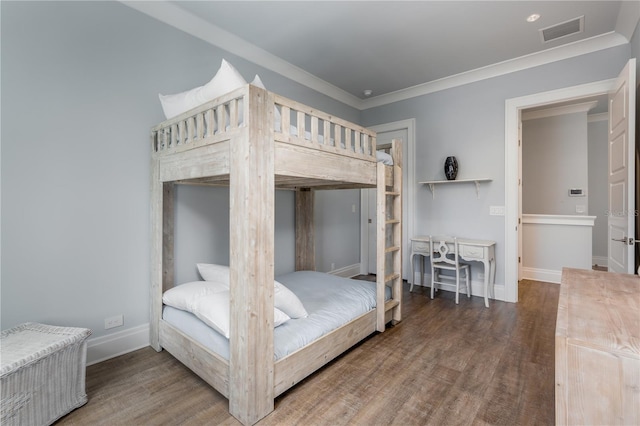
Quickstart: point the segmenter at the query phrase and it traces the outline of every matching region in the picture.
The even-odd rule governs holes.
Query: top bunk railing
[[[295,101],[273,94],[274,103],[273,114],[270,114],[270,127],[276,141],[283,142],[370,161],[376,161],[376,133],[361,126],[316,110]],[[245,126],[244,117],[251,113],[252,105],[246,102],[249,85],[227,94],[161,123],[151,128],[151,141],[153,155],[164,155],[215,143],[228,139],[236,132]]]
[[[275,94],[274,132],[276,140],[295,144],[357,158],[376,161],[376,133],[361,126],[330,115],[284,97]]]

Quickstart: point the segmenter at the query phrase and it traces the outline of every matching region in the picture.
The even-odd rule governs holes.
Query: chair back
[[[442,236],[430,236],[429,239],[431,259],[433,263],[443,263],[458,266],[458,242],[456,237]]]

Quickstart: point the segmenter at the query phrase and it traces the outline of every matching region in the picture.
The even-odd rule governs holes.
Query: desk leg
[[[484,267],[484,293],[485,307],[489,308],[488,293],[488,285],[490,280],[490,276],[492,278],[495,272],[491,270],[492,266],[493,262],[489,261],[483,261]]]
[[[415,253],[412,253],[410,257],[411,271],[409,278],[410,282],[410,293],[411,291],[412,293],[415,280],[415,274],[414,263]]]
[[[424,288],[424,263],[425,255],[424,257],[421,253],[420,255],[420,283],[423,288]]]

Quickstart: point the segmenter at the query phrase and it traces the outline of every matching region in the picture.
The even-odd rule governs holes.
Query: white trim
[[[405,212],[403,209],[403,221],[406,221],[407,229],[407,234],[403,239],[410,241],[411,236],[414,235],[414,208],[416,188],[415,167],[415,125],[416,127],[415,118],[403,120],[371,126],[367,128],[380,133],[407,129],[407,137],[406,146],[407,158],[403,158],[403,162],[402,167],[407,169],[406,193],[402,195],[406,197],[407,207]],[[368,228],[367,224],[368,216],[368,190],[361,190],[361,248],[360,257],[361,273],[368,274]],[[402,256],[404,260],[407,256],[406,247],[402,247]],[[406,271],[403,271],[404,278]]]
[[[146,347],[150,345],[150,331],[149,324],[147,323],[142,325],[107,335],[87,340],[87,365],[91,365],[134,351]]]
[[[561,279],[562,271],[549,270],[532,268],[523,267],[523,279],[553,283],[557,284],[561,284]]]
[[[602,112],[604,113],[592,114],[588,115],[587,118],[588,123],[603,121],[607,121],[608,119],[608,113],[606,112]]]
[[[387,94],[373,97],[363,101],[363,109],[376,107],[416,97],[507,74],[598,51],[626,44],[629,41],[619,34],[609,33],[528,55],[439,79]]]
[[[531,214],[522,214],[522,224],[542,224],[557,225],[580,226],[594,226],[596,216],[566,215],[553,215]]]
[[[616,79],[611,79],[524,96],[505,100],[505,260],[504,264],[505,270],[505,301],[517,302],[518,294],[518,234],[517,229],[519,212],[518,205],[518,178],[519,174],[518,157],[518,130],[521,110],[534,107],[584,98],[590,96],[606,94],[613,88]]]
[[[338,101],[357,109],[362,109],[361,99],[313,75],[219,27],[183,9],[177,4],[165,1],[134,1],[120,0],[121,3],[160,21],[206,42],[236,55],[326,95]]]
[[[592,265],[596,265],[604,267],[608,267],[608,257],[604,256],[592,256]]]
[[[530,111],[524,111],[522,114],[522,121],[524,121],[536,119],[562,115],[587,112],[596,106],[599,103],[596,101],[582,103],[562,106]]]
[[[333,270],[327,273],[345,278],[350,278],[360,274],[361,269],[361,265],[359,264],[348,265],[348,266]]]
[[[363,110],[396,102],[455,87],[570,58],[630,43],[629,37],[625,37],[628,28],[633,29],[631,19],[625,20],[625,35],[611,32],[483,67],[443,78],[386,94],[365,99],[361,99],[315,76],[189,12],[170,2],[164,1],[138,1],[118,0],[123,4],[200,39],[308,87],[356,109]]]
[[[420,272],[414,272],[414,292],[419,291],[420,287],[424,287],[424,291],[430,291],[431,274],[425,272],[424,277],[424,285],[420,284]],[[471,279],[471,292],[472,296],[479,297],[484,299],[484,283],[485,282]],[[505,289],[504,285],[496,284],[493,289],[493,294],[491,294],[491,288],[489,288],[489,299],[496,300],[503,301]],[[438,284],[438,289],[455,293],[455,278],[453,283],[448,283]],[[466,297],[466,289],[464,289],[464,283],[461,283],[461,287],[460,298]],[[471,263],[472,269],[475,263]],[[419,290],[415,290],[417,286]]]

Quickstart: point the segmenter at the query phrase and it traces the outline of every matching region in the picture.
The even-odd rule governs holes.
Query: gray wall
[[[588,121],[588,152],[589,174],[589,215],[596,217],[593,229],[592,240],[592,255],[596,257],[608,258],[608,240],[607,219],[606,212],[608,208],[608,140],[607,136],[608,132],[608,120]]]
[[[163,119],[157,93],[176,93],[208,82],[225,57],[249,80],[258,72],[268,89],[351,121],[359,121],[359,111],[194,38],[116,2],[0,2],[2,31],[1,48],[2,155],[1,162],[1,322],[2,330],[26,321],[92,328],[94,337],[148,323],[149,300],[149,129]],[[176,276],[181,280],[196,279],[195,263],[201,261],[223,261],[228,259],[228,199],[224,189],[181,187],[177,192]],[[293,193],[276,193],[276,272],[285,272],[293,268]],[[359,253],[359,234],[321,241],[318,257],[335,259],[336,268],[354,263],[348,256],[333,257],[332,253]],[[338,191],[319,198],[326,212],[335,200],[337,206],[359,202],[358,191]],[[104,318],[124,313],[125,327],[104,331]],[[359,215],[341,215],[349,229],[359,229]],[[322,216],[318,221],[320,229],[326,222]]]
[[[417,181],[441,178],[444,159],[448,154],[457,156],[459,164],[458,178],[492,178],[492,182],[481,186],[479,199],[470,183],[437,188],[434,198],[426,185],[418,186],[415,197],[415,227],[415,234],[445,233],[472,238],[496,240],[497,284],[504,284],[505,217],[489,215],[489,206],[505,205],[505,100],[565,87],[616,77],[630,56],[630,46],[626,45],[481,81],[370,109],[363,112],[363,124],[367,126],[411,118],[416,118],[416,156],[414,160]]]
[[[522,214],[559,214],[564,215],[587,214],[589,193],[588,182],[587,117],[586,112],[581,112],[527,120],[522,121]],[[570,188],[578,188],[584,191],[584,197],[570,197],[568,192]],[[577,211],[578,206],[582,206],[583,214]]]
[[[249,80],[258,72],[268,89],[345,119],[370,125],[416,117],[417,144],[415,161],[418,181],[440,176],[445,156],[458,155],[461,177],[491,177],[493,182],[482,186],[478,200],[474,189],[464,186],[439,189],[434,200],[425,186],[416,189],[416,233],[444,232],[497,240],[498,282],[503,282],[504,217],[488,216],[489,205],[504,205],[504,100],[514,97],[614,77],[629,57],[640,52],[637,29],[632,46],[624,46],[411,99],[360,113],[352,108],[172,28],[116,2],[0,2],[1,32],[1,96],[2,116],[1,201],[1,325],[3,330],[26,320],[92,328],[95,338],[108,333],[103,330],[103,318],[122,313],[126,328],[148,323],[149,253],[149,128],[164,119],[156,94],[180,92],[208,81],[224,56]],[[193,266],[196,261],[226,259],[224,192],[198,187],[178,190],[178,277],[185,280],[197,277]],[[356,263],[359,258],[359,213],[350,213],[352,204],[359,206],[358,190],[319,193],[316,223],[319,230],[317,263],[321,271],[334,262],[338,268]],[[292,215],[292,195],[277,193],[277,272],[290,268],[291,229],[284,225]],[[216,224],[205,221],[209,214]]]

